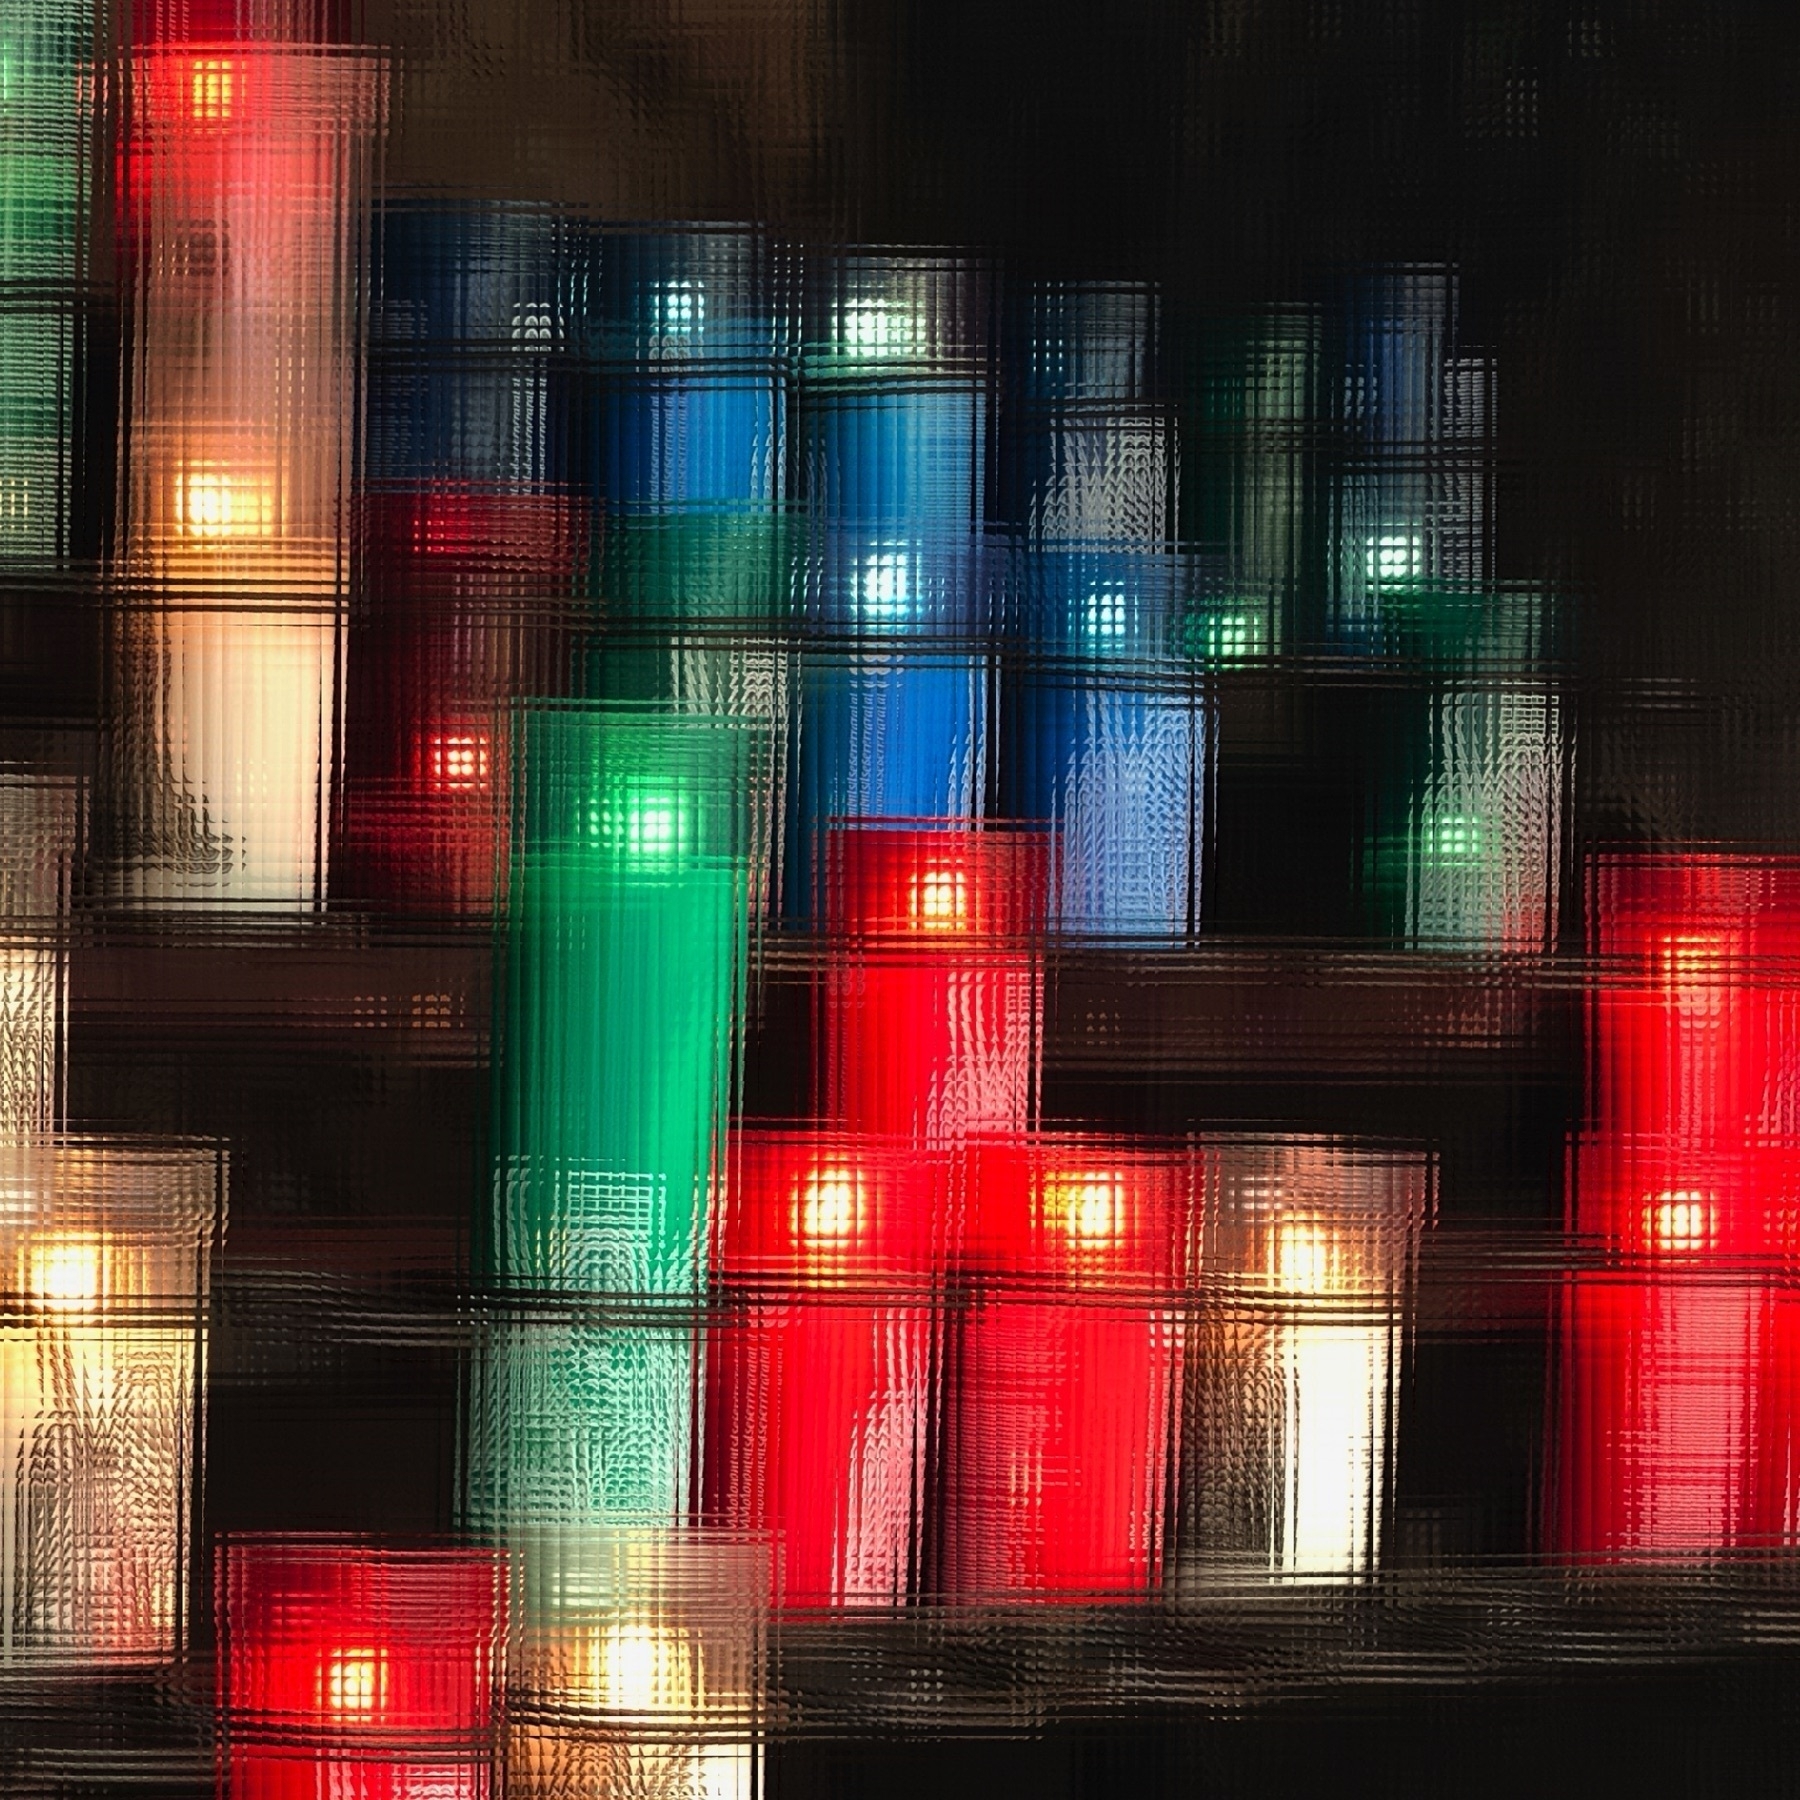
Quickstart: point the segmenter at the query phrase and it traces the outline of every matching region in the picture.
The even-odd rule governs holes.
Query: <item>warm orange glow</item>
[[[1042,1207],[1047,1224],[1065,1235],[1073,1249],[1110,1245],[1128,1229],[1125,1184],[1118,1172],[1101,1171],[1048,1174],[1042,1184]]]
[[[483,791],[489,784],[490,750],[488,735],[480,731],[431,732],[426,739],[426,771],[429,788],[439,793]]]
[[[862,1232],[864,1201],[862,1177],[852,1168],[827,1167],[815,1170],[802,1181],[795,1196],[795,1232],[803,1242],[843,1244],[852,1241]]]
[[[176,526],[186,538],[212,541],[261,536],[270,531],[274,511],[272,491],[268,480],[251,477],[220,463],[200,463],[183,466],[176,487]]]
[[[102,1296],[104,1283],[103,1246],[92,1237],[52,1237],[39,1239],[30,1246],[28,1286],[32,1298],[46,1308],[75,1309],[93,1306]]]
[[[916,873],[911,884],[909,915],[914,927],[923,931],[950,932],[966,930],[968,923],[969,901],[967,877],[961,869],[929,868]]]
[[[366,1716],[385,1710],[388,1697],[388,1668],[386,1656],[377,1649],[357,1648],[343,1651],[327,1660],[322,1674],[321,1699],[324,1709],[330,1713]]]
[[[1709,1196],[1698,1190],[1678,1189],[1655,1194],[1646,1204],[1644,1218],[1646,1239],[1653,1250],[1665,1253],[1693,1253],[1711,1245],[1713,1208]]]
[[[238,69],[234,60],[218,57],[196,58],[191,69],[188,100],[191,118],[198,124],[219,125],[230,122],[236,105],[238,85]]]
[[[1723,944],[1717,934],[1677,933],[1667,934],[1656,948],[1656,967],[1658,979],[1666,989],[1675,992],[1720,981]]]
[[[1284,1293],[1322,1298],[1344,1290],[1351,1280],[1344,1247],[1327,1221],[1302,1214],[1282,1218],[1274,1233],[1273,1277],[1276,1287]]]
[[[695,1665],[695,1647],[684,1632],[663,1627],[650,1618],[629,1618],[571,1634],[567,1686],[572,1699],[607,1711],[634,1714],[660,1713],[691,1714],[698,1696]]]

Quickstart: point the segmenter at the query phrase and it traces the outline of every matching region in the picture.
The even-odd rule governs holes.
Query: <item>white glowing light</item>
[[[473,732],[431,734],[427,740],[427,766],[430,786],[441,792],[471,792],[486,788],[489,771],[489,746],[486,734]]]
[[[873,553],[863,559],[856,577],[857,609],[863,618],[872,622],[895,623],[909,619],[913,609],[912,558],[903,551],[884,550]]]
[[[273,509],[268,483],[238,474],[214,463],[186,466],[177,485],[177,524],[184,537],[203,540],[222,540],[262,534],[269,529]]]
[[[697,283],[685,280],[671,280],[655,289],[652,296],[652,331],[661,337],[692,337],[703,327],[705,319],[705,298]]]
[[[237,65],[229,59],[205,57],[195,59],[191,72],[188,98],[190,115],[196,123],[215,125],[229,122],[235,108],[238,82]]]
[[[1415,580],[1425,573],[1424,545],[1420,536],[1412,533],[1388,533],[1371,538],[1366,548],[1365,565],[1368,579],[1377,585]]]
[[[1283,1219],[1275,1231],[1274,1273],[1276,1286],[1283,1292],[1299,1296],[1327,1297],[1344,1286],[1341,1251],[1328,1222],[1298,1214]]]
[[[649,1620],[633,1618],[584,1632],[576,1638],[573,1672],[575,1690],[587,1702],[610,1711],[639,1714],[662,1713],[690,1714],[693,1708],[695,1685],[690,1644],[681,1632],[668,1630]]]
[[[1125,1226],[1124,1184],[1117,1174],[1109,1172],[1091,1172],[1080,1174],[1051,1176],[1044,1184],[1044,1208],[1052,1221],[1059,1224],[1075,1247],[1095,1247],[1113,1242]]]
[[[855,1237],[861,1225],[863,1196],[861,1179],[853,1169],[826,1168],[815,1172],[802,1183],[798,1197],[796,1219],[799,1235],[809,1242],[844,1242]]]
[[[74,1309],[92,1307],[103,1293],[104,1260],[101,1244],[90,1238],[49,1238],[34,1241],[29,1251],[29,1287],[32,1297],[42,1306],[55,1309]]]
[[[1453,813],[1440,815],[1428,823],[1425,835],[1426,854],[1438,862],[1466,862],[1478,860],[1482,853],[1485,835],[1482,820],[1469,814]]]
[[[881,299],[860,299],[846,302],[841,309],[839,336],[843,349],[853,356],[875,358],[903,354],[912,347],[916,334],[913,319],[908,315]]]
[[[912,882],[910,912],[912,925],[924,931],[957,931],[966,927],[968,915],[967,879],[962,871],[951,869],[928,869],[917,874]]]
[[[1671,1190],[1652,1197],[1645,1209],[1646,1234],[1652,1247],[1663,1252],[1680,1253],[1704,1249],[1712,1238],[1712,1208],[1709,1196],[1697,1190]]]
[[[1125,637],[1128,620],[1128,597],[1122,588],[1110,587],[1093,590],[1087,597],[1085,612],[1086,633],[1090,638],[1104,642],[1117,642]]]
[[[1200,622],[1198,650],[1205,660],[1221,663],[1243,662],[1259,655],[1263,649],[1264,638],[1262,621],[1255,613],[1243,611],[1209,613]]]

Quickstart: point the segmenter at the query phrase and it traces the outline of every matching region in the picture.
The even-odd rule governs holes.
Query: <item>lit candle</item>
[[[1010,665],[1001,769],[1004,804],[1011,817],[1051,822],[1059,831],[1059,852],[1050,921],[1067,932],[1156,942],[1184,934],[1192,922],[1206,735],[1182,669],[1168,658],[1175,571],[1168,544],[1172,482],[1168,420],[1156,402],[1156,295],[1144,289],[1095,283],[1034,285],[1011,321],[1006,409],[1001,414],[1002,509],[1020,535],[1013,622],[1029,653]]]
[[[1580,1561],[1657,1560],[1781,1542],[1794,1525],[1792,1340],[1794,1311],[1776,1278],[1793,1256],[1791,1192],[1797,1144],[1774,1097],[1792,1088],[1800,1047],[1790,996],[1800,957],[1800,869],[1791,863],[1701,856],[1603,858],[1591,882],[1599,974],[1590,1002],[1593,1080],[1588,1123],[1576,1150],[1570,1219],[1584,1242],[1612,1266],[1572,1275],[1563,1294],[1559,1474],[1552,1512],[1557,1548]]]
[[[1185,399],[1179,467],[1179,536],[1225,563],[1223,586],[1190,602],[1184,624],[1184,647],[1201,667],[1221,672],[1260,665],[1290,642],[1301,595],[1317,569],[1316,533],[1310,530],[1310,455],[1317,440],[1320,320],[1312,306],[1290,305],[1185,335],[1192,348],[1181,377]]]
[[[1050,848],[1042,834],[976,832],[870,825],[833,831],[826,840],[828,924],[843,935],[822,979],[825,1115],[856,1130],[943,1143],[973,1130],[1016,1127],[1030,1117],[1041,1054],[1041,927]]]
[[[1022,1134],[978,1142],[968,1163],[968,1240],[961,1260],[974,1281],[974,1298],[952,1318],[946,1398],[942,1584],[962,1600],[1093,1599],[1148,1595],[1161,1582],[1183,1333],[1178,1297],[1190,1218],[1186,1153],[1136,1142]]]
[[[495,726],[509,700],[562,691],[588,545],[586,506],[572,477],[574,359],[571,292],[581,285],[586,260],[567,223],[538,208],[497,206],[466,210],[413,202],[383,209],[371,309],[365,472],[357,515],[364,536],[363,605],[352,624],[345,698],[345,779],[333,890],[384,908],[486,913],[494,904],[507,792]],[[457,766],[454,740],[474,736],[489,740],[473,768]]]
[[[562,1305],[497,1324],[471,1424],[471,1503],[479,1518],[681,1516],[688,1505],[695,1377],[693,1309],[707,1282],[707,1210],[715,1163],[722,1152],[741,1027],[749,915],[746,794],[754,790],[765,747],[754,721],[672,717],[624,706],[528,707],[517,722],[521,775],[497,1012],[496,1180],[481,1253],[495,1285],[510,1294],[551,1293]],[[596,1295],[651,1309],[635,1324],[589,1322],[577,1303]]]
[[[362,283],[357,274],[371,143],[382,107],[382,65],[372,56],[306,42],[158,43],[131,56],[132,121],[121,172],[122,227],[135,345],[117,582],[118,811],[124,857],[114,873],[121,895],[164,905],[214,898],[234,905],[309,910],[324,897],[326,795],[331,787],[349,547],[348,516]]]
[[[970,647],[986,623],[976,548],[987,427],[977,281],[971,268],[945,259],[854,255],[830,262],[806,298],[797,430],[811,541],[807,615],[812,641],[804,655],[786,909],[794,917],[818,919],[824,898],[823,834],[839,819],[972,819],[980,814],[987,717],[985,660]]]
[[[1543,675],[1549,605],[1541,594],[1502,591],[1487,595],[1465,592],[1434,595],[1440,618],[1412,622],[1459,641],[1427,651],[1449,666],[1449,677],[1383,699],[1381,726],[1369,735],[1384,743],[1375,825],[1363,847],[1364,880],[1372,923],[1415,947],[1540,954],[1555,941],[1561,863],[1563,743],[1560,702]]]
[[[704,1502],[707,1517],[741,1532],[772,1536],[782,1552],[774,1570],[779,1600],[795,1608],[894,1604],[912,1591],[919,1572],[925,1468],[937,1364],[936,1293],[949,1266],[955,1223],[951,1160],[913,1145],[814,1128],[789,1131],[743,1128],[735,1138],[716,1269],[734,1305],[709,1331]]]
[[[177,1654],[192,1607],[185,1592],[198,1470],[197,1399],[203,1374],[209,1257],[220,1203],[218,1159],[210,1149],[45,1136],[0,1144],[0,1277],[9,1321],[0,1329],[0,1663],[23,1668],[165,1662]]]
[[[348,1539],[243,1537],[224,1540],[219,1561],[221,1775],[232,1800],[284,1800],[351,1793],[387,1800],[480,1800],[490,1791],[497,1667],[503,1652],[506,1595],[503,1569],[493,1552],[467,1549],[396,1549]]]
[[[1182,1589],[1201,1595],[1214,1568],[1301,1581],[1342,1581],[1369,1576],[1380,1564],[1397,1428],[1397,1394],[1417,1246],[1429,1199],[1429,1167],[1422,1156],[1371,1151],[1301,1138],[1217,1142],[1206,1146],[1207,1195],[1199,1266],[1202,1303],[1190,1357],[1183,1466]]]
[[[641,1527],[573,1532],[537,1531],[521,1539],[514,1564],[514,1628],[511,1637],[504,1790],[516,1800],[553,1800],[571,1793],[678,1793],[702,1800],[750,1800],[758,1790],[758,1744],[764,1704],[768,1549],[733,1535],[696,1529],[656,1530]]]

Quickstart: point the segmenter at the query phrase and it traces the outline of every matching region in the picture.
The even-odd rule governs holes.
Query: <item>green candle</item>
[[[493,1284],[521,1301],[496,1323],[478,1369],[468,1479],[473,1518],[505,1526],[529,1521],[677,1517],[686,1505],[693,1424],[695,1311],[706,1281],[707,1203],[729,1108],[741,1024],[749,915],[750,813],[767,755],[765,730],[735,718],[676,716],[623,705],[537,705],[519,716],[512,867],[499,985],[496,1073],[496,1176],[485,1255]]]
[[[1549,611],[1543,596],[1530,590],[1458,591],[1422,583],[1389,596],[1388,636],[1416,673],[1411,683],[1379,693],[1381,756],[1361,871],[1371,924],[1415,947],[1486,953],[1543,951],[1554,939],[1562,820],[1561,708],[1550,675]]]
[[[53,557],[60,547],[68,474],[65,447],[70,414],[78,253],[84,225],[83,167],[88,141],[88,86],[83,74],[93,9],[69,0],[12,0],[0,17],[0,567],[36,563]]]
[[[512,876],[501,974],[497,1076],[497,1188],[491,1271],[505,1287],[657,1296],[696,1294],[705,1278],[704,1200],[728,1105],[742,1008],[748,924],[749,812],[767,746],[755,723],[708,716],[673,717],[614,704],[528,707],[520,719]]]

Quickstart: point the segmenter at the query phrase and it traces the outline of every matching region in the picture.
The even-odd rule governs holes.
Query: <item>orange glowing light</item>
[[[960,869],[928,868],[914,875],[910,892],[910,920],[916,929],[935,932],[955,932],[967,928],[969,900],[967,877]]]
[[[321,1699],[324,1708],[328,1713],[367,1716],[383,1711],[387,1703],[389,1682],[387,1658],[379,1650],[359,1648],[345,1650],[327,1659],[322,1673]]]
[[[1052,1174],[1044,1179],[1041,1204],[1048,1223],[1065,1234],[1076,1250],[1111,1244],[1126,1228],[1125,1186],[1119,1174],[1109,1171]]]
[[[29,1254],[29,1293],[43,1307],[57,1309],[77,1309],[94,1305],[103,1292],[104,1261],[100,1242],[85,1238],[46,1238],[33,1242]]]
[[[487,734],[481,731],[433,732],[426,738],[426,766],[429,785],[437,792],[475,792],[485,789],[489,781],[490,754]]]
[[[578,1632],[573,1635],[567,1685],[576,1699],[605,1710],[632,1714],[692,1712],[696,1696],[694,1647],[686,1634],[644,1618],[627,1618],[603,1627]]]
[[[190,116],[196,123],[217,125],[229,122],[235,109],[238,84],[238,70],[234,61],[226,58],[205,57],[195,59],[191,67],[188,99]]]
[[[1673,992],[1716,984],[1721,978],[1722,944],[1717,934],[1675,932],[1665,936],[1657,947],[1656,966],[1661,985]]]
[[[218,464],[204,463],[183,467],[176,485],[176,524],[184,537],[205,540],[222,540],[258,535],[268,532],[273,514],[272,494],[268,482],[246,478]]]
[[[1274,1278],[1277,1289],[1288,1294],[1318,1297],[1327,1296],[1344,1289],[1349,1272],[1344,1266],[1344,1248],[1326,1220],[1304,1215],[1294,1215],[1282,1219],[1274,1234]]]
[[[795,1217],[796,1232],[804,1241],[814,1243],[843,1243],[854,1239],[861,1231],[863,1212],[863,1182],[856,1170],[829,1166],[812,1172],[800,1183],[796,1194]]]

